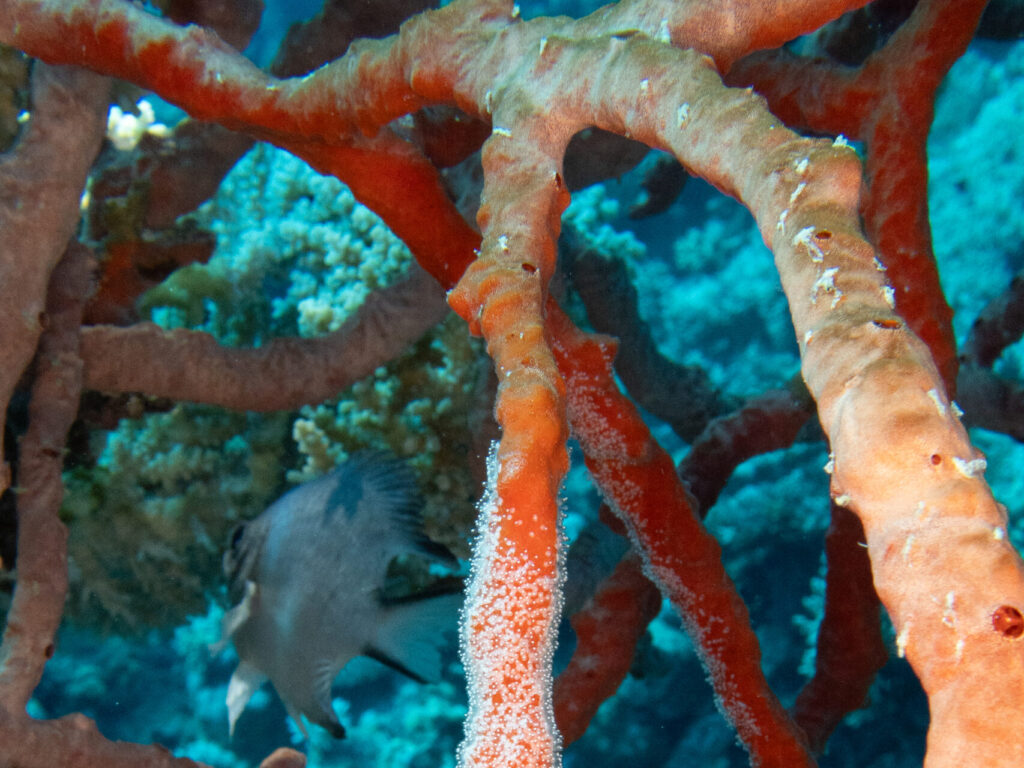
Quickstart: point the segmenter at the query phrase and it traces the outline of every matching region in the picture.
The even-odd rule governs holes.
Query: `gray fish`
[[[457,562],[446,549],[429,541],[420,532],[420,501],[411,471],[400,462],[378,454],[356,456],[324,476],[293,489],[271,505],[260,517],[236,529],[224,561],[225,571],[244,596],[224,617],[222,642],[234,641],[240,661],[231,679],[226,697],[231,731],[255,690],[268,678],[304,735],[303,716],[341,739],[345,731],[331,708],[330,686],[341,669],[356,655],[366,655],[421,681],[438,680],[440,673],[440,645],[444,631],[453,629],[462,595],[444,594],[422,599],[386,600],[383,590],[389,562],[399,554],[415,552],[453,567]]]

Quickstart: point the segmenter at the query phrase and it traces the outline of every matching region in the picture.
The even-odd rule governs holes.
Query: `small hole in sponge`
[[[902,324],[899,320],[892,318],[880,318],[872,320],[872,324],[879,328],[887,330],[893,330],[901,328]]]
[[[1024,615],[1016,608],[1011,606],[1003,605],[996,609],[992,615],[992,623],[994,629],[1005,637],[1013,639],[1020,638],[1024,633]]]

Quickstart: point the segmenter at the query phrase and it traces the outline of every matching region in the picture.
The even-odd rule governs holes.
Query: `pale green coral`
[[[71,562],[75,579],[75,604],[93,609],[93,621],[143,627],[165,625],[204,608],[205,594],[220,584],[219,554],[235,522],[255,516],[288,485],[319,475],[356,450],[384,449],[409,462],[417,473],[427,502],[428,534],[463,553],[477,490],[467,471],[471,419],[488,406],[479,395],[487,363],[460,320],[452,316],[404,354],[333,400],[292,414],[242,414],[183,404],[168,412],[125,422],[102,438],[97,466],[69,472],[65,516],[72,524]],[[336,179],[320,176],[290,154],[259,145],[230,172],[217,195],[196,216],[198,223],[216,233],[218,246],[208,265],[193,265],[150,293],[143,302],[156,322],[202,328],[232,345],[257,345],[271,337],[285,335],[314,336],[337,329],[372,291],[397,279],[412,260],[406,247]]]
[[[643,261],[647,255],[647,247],[631,231],[615,229],[611,223],[621,215],[621,205],[618,200],[610,196],[604,185],[594,185],[573,194],[572,201],[563,215],[563,220],[566,227],[572,227],[578,234],[596,247],[608,253],[612,253],[633,263]]]
[[[204,269],[227,278],[235,290],[230,301],[212,301],[204,327],[228,343],[254,343],[267,336],[294,335],[309,337],[336,330],[373,290],[393,282],[412,261],[411,253],[372,212],[357,203],[349,190],[336,179],[316,174],[304,162],[285,152],[260,144],[236,165],[216,197],[201,209],[197,219],[217,235],[217,250]]]
[[[70,615],[91,624],[126,632],[181,621],[186,615],[206,610],[205,592],[217,584],[221,553],[229,532],[238,521],[259,512],[280,486],[283,472],[280,466],[281,446],[288,433],[288,415],[254,416],[194,405],[179,405],[169,412],[124,420],[108,435],[96,466],[69,471],[65,477],[67,492],[62,514],[69,522],[69,568],[72,584]]]
[[[159,285],[150,290],[140,299],[138,306],[140,313],[151,316],[154,308],[162,308],[166,312],[177,310],[179,319],[173,323],[169,321],[170,313],[163,315],[165,325],[181,325],[189,327],[199,327],[204,321],[208,303],[220,304],[230,301],[232,293],[232,287],[226,276],[199,264],[190,264],[176,270]]]

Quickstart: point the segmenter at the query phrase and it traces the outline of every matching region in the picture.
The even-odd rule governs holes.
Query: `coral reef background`
[[[290,485],[321,473],[353,451],[381,447],[410,462],[421,480],[429,534],[464,557],[479,485],[477,432],[488,411],[488,364],[460,321],[451,316],[405,354],[332,401],[296,412],[259,416],[183,404],[90,434],[90,452],[66,472],[72,594],[60,645],[32,704],[43,715],[82,711],[109,737],[160,742],[177,753],[222,766],[249,766],[278,745],[301,740],[276,698],[265,689],[253,701],[229,740],[224,696],[234,660],[230,652],[212,654],[226,597],[219,573],[220,553],[234,524],[254,516]],[[181,270],[145,297],[143,308],[161,325],[201,327],[228,343],[251,346],[275,335],[313,336],[338,328],[369,292],[393,280],[411,260],[405,247],[335,180],[320,177],[289,155],[260,144],[241,161],[194,220],[217,237],[210,263]],[[666,213],[636,222],[625,216],[643,169],[577,194],[565,220],[578,234],[628,256],[644,314],[663,353],[681,362],[703,367],[726,396],[738,398],[782,385],[798,371],[796,345],[772,260],[745,210],[698,181],[689,181],[680,199]],[[936,254],[961,340],[985,303],[1004,290],[1024,260],[1024,43],[976,43],[946,79],[930,141],[930,204]],[[706,522],[725,549],[727,567],[750,606],[771,684],[788,705],[812,665],[813,639],[822,606],[821,541],[829,516],[824,444],[812,440],[741,466]],[[565,757],[566,765],[614,765],[625,759],[663,768],[744,766],[748,762],[718,714],[694,653],[672,612],[658,617],[627,681]],[[349,735],[340,743],[314,728],[304,748],[316,766],[452,766],[465,711],[462,675],[453,647],[445,681],[423,687],[369,661],[351,665],[339,677],[334,705]],[[906,662],[893,657],[874,685],[870,708],[854,715],[835,733],[821,766],[887,768],[920,765],[928,716],[924,697]],[[989,458],[988,480],[1009,510],[1015,544],[1024,543],[1021,446],[1007,438],[975,429],[972,437]],[[573,540],[596,518],[598,499],[582,472],[573,470],[565,487],[566,528]],[[592,550],[571,561],[569,579],[586,580],[602,558]],[[1024,360],[1019,344],[1002,355],[999,371],[1020,378]],[[681,459],[686,449],[668,428],[651,420],[657,435]],[[558,658],[567,657],[573,635],[564,630]],[[251,51],[257,59],[273,43],[258,38]]]

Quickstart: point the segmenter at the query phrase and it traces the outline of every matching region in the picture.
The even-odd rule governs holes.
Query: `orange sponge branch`
[[[548,314],[555,353],[568,383],[570,422],[584,449],[587,466],[606,499],[625,523],[634,547],[644,559],[646,575],[655,582],[679,613],[709,675],[719,705],[750,754],[752,766],[815,766],[805,747],[801,730],[793,723],[769,687],[760,667],[760,647],[751,627],[746,607],[722,566],[720,546],[699,521],[670,457],[652,438],[635,407],[617,390],[611,368],[615,347],[609,339],[580,333],[552,302]]]

